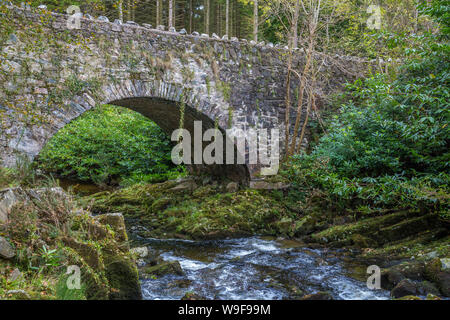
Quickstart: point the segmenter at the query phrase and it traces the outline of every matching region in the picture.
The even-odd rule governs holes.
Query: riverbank
[[[342,250],[344,259],[352,259],[364,265],[378,265],[382,271],[382,287],[390,291],[393,297],[437,295],[448,297],[450,283],[448,265],[450,237],[447,222],[437,213],[416,210],[386,211],[378,215],[352,216],[312,209],[305,211],[299,209],[289,191],[271,190],[252,190],[232,184],[222,184],[197,178],[187,178],[153,185],[137,185],[133,187],[112,192],[103,192],[85,199],[91,204],[93,212],[99,213],[116,211],[123,212],[127,220],[130,232],[142,239],[156,238],[163,239],[208,240],[247,237],[255,235],[280,237],[299,240],[305,247],[316,248],[333,248]],[[367,279],[366,270],[354,272],[357,277]]]
[[[134,256],[130,253],[124,218],[121,214],[109,213],[95,217],[88,211],[79,207],[73,197],[57,187],[50,188],[26,189],[17,187],[0,190],[0,282],[0,299],[25,300],[34,299],[57,300],[110,299],[141,299],[141,291]]]

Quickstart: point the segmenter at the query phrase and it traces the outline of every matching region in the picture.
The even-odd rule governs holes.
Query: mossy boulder
[[[141,271],[141,277],[146,278],[156,277],[160,277],[168,274],[172,274],[181,276],[185,275],[179,262],[177,261],[163,261],[158,264],[145,266]]]
[[[142,296],[138,272],[135,263],[129,255],[122,254],[116,249],[104,254],[105,271],[108,282],[111,287],[110,299],[115,300],[141,300]]]
[[[413,282],[411,280],[405,279],[401,281],[391,290],[391,296],[394,298],[400,298],[406,296],[411,296],[416,295],[418,294],[417,285]]]
[[[199,181],[189,179],[181,181],[169,181],[162,183],[150,185],[138,185],[108,193],[102,193],[88,197],[89,201],[93,200],[92,210],[97,213],[114,212],[122,212],[130,223],[136,222],[146,227],[145,233],[139,235],[145,237],[172,238],[210,239],[258,234],[265,235],[273,235],[284,234],[288,236],[294,236],[297,214],[291,211],[267,191],[245,189],[232,193],[220,193],[227,187],[214,184],[201,186]]]
[[[312,294],[308,294],[299,299],[301,300],[333,300],[333,298],[330,292],[326,292],[319,292]]]
[[[439,258],[436,258],[426,263],[425,268],[425,274],[428,280],[429,280],[436,284],[439,289],[444,296],[450,297],[450,272],[444,271],[442,269],[442,264]]]

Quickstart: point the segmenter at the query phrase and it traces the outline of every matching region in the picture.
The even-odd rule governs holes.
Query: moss
[[[39,198],[31,198],[36,192],[27,192],[30,198],[16,204],[11,210],[10,223],[4,231],[16,245],[17,253],[16,258],[8,262],[8,266],[0,266],[0,281],[9,284],[4,288],[0,287],[0,298],[4,297],[8,290],[24,290],[31,299],[141,299],[140,287],[136,265],[129,251],[128,241],[123,216],[119,214],[108,214],[98,217],[94,217],[76,207],[70,195],[43,191],[39,191]],[[67,289],[65,283],[67,267],[72,265],[79,266],[81,273],[82,290],[73,292]],[[16,283],[8,283],[9,268],[22,270],[23,279]]]
[[[384,227],[389,227],[406,220],[409,218],[414,218],[421,213],[414,211],[403,211],[394,213],[378,217],[363,219],[357,222],[349,224],[334,226],[311,236],[313,239],[319,242],[326,243],[336,241],[351,241],[352,235],[357,234],[371,238],[378,243],[387,240],[384,236],[389,232],[380,235],[380,230],[382,231]]]
[[[216,238],[222,236],[235,236],[253,234],[273,235],[280,234],[293,235],[295,231],[295,224],[296,214],[287,209],[269,193],[246,189],[233,193],[217,193],[226,188],[219,186],[211,185],[189,188],[180,187],[185,185],[194,186],[198,184],[192,181],[170,181],[161,184],[149,185],[140,185],[110,193],[104,193],[92,196],[89,200],[94,200],[92,209],[96,212],[123,212],[126,217],[132,219],[137,219],[150,230],[143,236],[164,236],[169,237],[181,234],[190,238]]]
[[[172,261],[170,262],[163,262],[153,266],[147,266],[143,268],[142,273],[143,274],[145,278],[157,276],[158,277],[163,276],[167,274],[174,274],[182,276],[184,273],[178,261]]]
[[[129,255],[124,254],[117,248],[108,248],[103,253],[103,257],[105,265],[105,269],[106,277],[111,288],[110,299],[115,300],[138,300],[142,299],[141,289],[140,287],[138,273],[135,263]]]

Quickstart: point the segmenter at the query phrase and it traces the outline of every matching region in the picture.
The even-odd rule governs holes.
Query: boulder
[[[391,294],[392,298],[401,298],[407,296],[413,296],[417,294],[418,294],[418,292],[417,287],[415,283],[408,279],[405,279],[401,281],[392,289]]]
[[[184,273],[179,262],[177,261],[164,261],[159,264],[152,266],[147,266],[142,269],[142,273],[144,277],[144,278],[148,278],[150,276],[163,276],[169,274],[173,274],[178,275],[183,277]]]
[[[425,271],[425,267],[424,263],[417,261],[411,262],[405,262],[383,270],[381,276],[381,285],[383,289],[391,290],[401,281],[405,279],[419,280],[423,280],[424,275]]]
[[[439,288],[442,294],[447,297],[450,297],[450,272],[439,272],[436,276],[435,282],[436,284]]]
[[[15,251],[14,249],[6,239],[0,236],[0,256],[1,258],[10,259],[14,257],[15,255]]]
[[[419,295],[423,296],[432,295],[436,295],[436,296],[440,294],[439,289],[432,283],[428,281],[423,281],[417,284],[417,290]]]
[[[327,292],[318,292],[316,293],[303,296],[300,300],[333,300],[331,293]]]
[[[450,297],[450,272],[442,270],[442,263],[441,259],[437,258],[427,262],[425,266],[425,274],[426,278],[434,283],[439,289],[444,296]]]
[[[191,292],[187,292],[181,299],[182,300],[188,301],[201,300],[207,300],[206,298],[196,293]]]

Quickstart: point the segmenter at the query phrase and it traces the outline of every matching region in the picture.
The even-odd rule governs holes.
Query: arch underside
[[[170,137],[174,131],[180,128],[180,116],[181,118],[180,103],[160,98],[150,97],[132,97],[111,101],[107,104],[128,108],[139,113],[153,121]],[[205,174],[214,176],[218,178],[227,179],[247,184],[250,179],[250,174],[247,165],[233,164],[218,164],[208,165],[204,164],[198,165],[192,164],[187,166],[190,172],[194,174]],[[183,128],[189,131],[191,135],[191,150],[194,150],[194,121],[202,121],[202,136],[206,130],[215,128],[216,126],[213,120],[203,113],[185,104],[184,110],[183,123]],[[203,148],[207,146],[211,142],[203,142]],[[237,151],[235,147],[234,154],[236,160],[237,157]],[[224,132],[223,128],[219,128],[223,134]],[[227,158],[224,155],[223,159]]]

